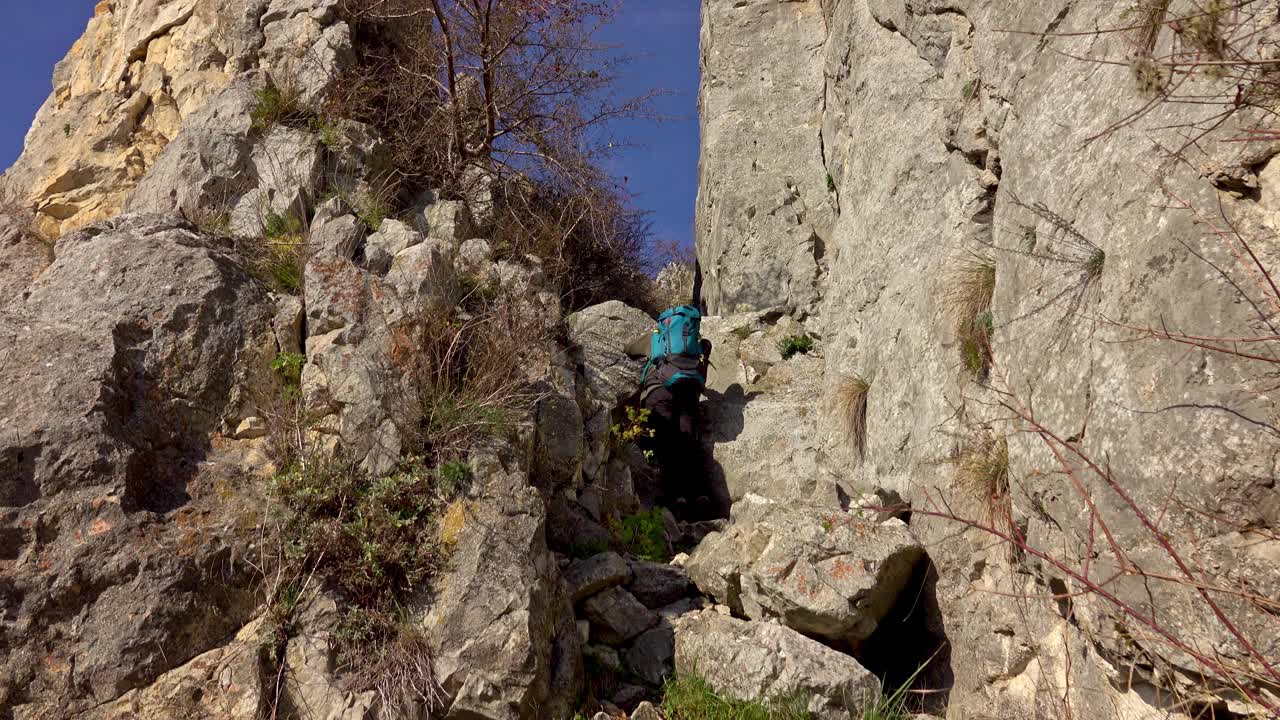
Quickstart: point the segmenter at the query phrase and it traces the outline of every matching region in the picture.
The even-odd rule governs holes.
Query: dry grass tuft
[[[996,277],[996,264],[991,256],[975,252],[956,262],[947,274],[945,294],[946,311],[959,344],[965,369],[978,379],[986,378],[992,362],[991,338],[993,330],[992,302],[994,296]]]
[[[422,628],[406,618],[393,621],[393,626],[369,632],[365,638],[371,642],[347,642],[342,664],[353,674],[348,685],[351,690],[359,692],[372,690],[378,698],[379,718],[403,718],[418,717],[418,708],[424,709],[429,713],[444,706],[444,693],[434,679],[433,660],[428,640]],[[390,622],[377,619],[377,623]]]
[[[968,496],[982,502],[982,523],[1007,533],[1012,527],[1012,511],[1009,480],[1009,455],[1007,438],[984,428],[976,431],[964,444],[953,462],[957,468],[957,487]]]
[[[847,435],[852,442],[860,458],[864,457],[865,452],[867,425],[867,406],[871,382],[857,375],[841,379],[837,385],[834,397],[835,413],[840,420]]]

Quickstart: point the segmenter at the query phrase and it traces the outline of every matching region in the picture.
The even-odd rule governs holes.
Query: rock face
[[[0,592],[5,597],[0,708],[56,702],[59,707],[81,709],[94,698],[101,703],[154,680],[160,673],[215,646],[245,623],[257,602],[245,556],[248,532],[261,517],[248,497],[221,503],[215,490],[241,474],[241,459],[210,444],[211,433],[235,429],[259,393],[276,392],[268,364],[276,351],[267,294],[244,274],[231,253],[179,220],[135,214],[93,225],[58,240],[56,261],[0,312],[0,341],[7,350],[0,373],[0,536],[5,537]]]
[[[710,609],[681,618],[675,625],[675,667],[678,672],[699,674],[719,695],[748,700],[769,700],[791,697],[807,698],[807,710],[819,718],[830,719],[860,717],[865,703],[874,702],[880,694],[880,682],[853,659],[783,626],[771,623],[739,620]]]
[[[702,47],[703,91],[699,100],[703,144],[697,212],[698,252],[704,277],[703,294],[709,311],[717,315],[781,304],[789,311],[806,309],[818,299],[816,281],[835,215],[836,199],[827,189],[821,130],[826,80],[823,63],[825,28],[823,10],[817,1],[752,0],[744,3],[703,2]]]
[[[1006,507],[1028,542],[1093,580],[1136,568],[1165,577],[1181,575],[1164,542],[1199,574],[1269,597],[1280,581],[1263,556],[1232,553],[1243,527],[1275,529],[1280,521],[1271,479],[1277,436],[1253,420],[1276,415],[1275,397],[1250,390],[1268,363],[1160,339],[1116,325],[1165,328],[1195,336],[1252,337],[1269,332],[1252,305],[1272,296],[1195,215],[1227,222],[1260,248],[1276,225],[1274,143],[1219,142],[1245,134],[1234,119],[1172,163],[1158,147],[1181,147],[1178,125],[1194,120],[1195,107],[1158,105],[1151,116],[1090,141],[1149,100],[1135,88],[1134,68],[1065,58],[1132,58],[1133,37],[1091,31],[1125,25],[1126,4],[951,2],[884,0],[704,1],[702,39],[702,149],[697,231],[705,300],[714,315],[778,312],[804,321],[822,356],[804,375],[822,375],[812,387],[749,346],[751,326],[728,359],[739,396],[718,418],[716,451],[730,484],[779,499],[809,495],[784,485],[787,475],[750,472],[805,453],[851,497],[878,486],[898,491],[917,508],[911,528],[931,550],[955,673],[949,716],[1035,717],[1069,692],[1077,714],[1105,715],[1122,706],[1135,717],[1158,717],[1165,711],[1141,698],[1185,696],[1206,668],[1169,645],[1124,606],[1174,622],[1177,629],[1266,675],[1259,658],[1280,658],[1264,612],[1225,600],[1221,609],[1254,649],[1240,642],[1198,594],[1177,583],[1117,582],[1116,603],[1089,592],[1063,573],[928,511],[999,523]],[[953,316],[966,259],[977,252],[993,267],[991,367],[974,370]],[[978,436],[1008,436],[1008,491],[989,492],[965,470]],[[816,415],[817,432],[793,433],[799,411],[761,405],[790,390]],[[856,378],[868,383],[859,440],[831,431],[847,421]],[[1090,458],[1160,527],[1154,533],[1077,451]],[[1010,422],[1009,407],[1033,416],[1057,441]],[[1066,656],[1079,631],[1091,638],[1086,661]],[[1120,685],[1105,682],[1153,660],[1169,672],[1141,670]],[[1070,606],[1046,599],[1049,586],[1073,594]],[[1206,83],[1204,90],[1234,95],[1234,85]],[[1006,596],[1031,598],[1011,612]],[[753,398],[751,384],[778,383]],[[1254,707],[1271,695],[1256,684]],[[1244,700],[1226,691],[1222,703]]]

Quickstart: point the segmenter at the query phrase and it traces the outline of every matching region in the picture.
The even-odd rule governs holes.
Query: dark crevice
[[[945,715],[949,691],[954,681],[949,644],[936,592],[939,572],[927,555],[918,565],[890,611],[879,623],[875,632],[852,653],[859,663],[880,678],[886,695],[908,685],[911,692],[907,694],[908,710]]]

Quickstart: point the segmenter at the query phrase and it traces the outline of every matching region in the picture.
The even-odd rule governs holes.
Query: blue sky
[[[20,153],[24,136],[38,108],[50,93],[53,67],[66,53],[77,38],[82,34],[93,11],[94,0],[43,0],[36,2],[23,1],[6,3],[4,22],[0,26],[0,66],[5,72],[5,111],[0,114],[0,168],[8,168]]]
[[[659,124],[636,121],[622,123],[615,134],[628,144],[609,165],[616,176],[629,178],[627,184],[639,207],[651,212],[656,240],[692,243],[698,145],[697,115],[699,0],[626,0],[617,21],[605,30],[600,40],[619,47],[635,61],[625,68],[619,94],[633,97],[655,87],[669,93],[657,99],[657,112],[668,119]],[[92,0],[24,0],[8,4],[0,31],[0,66],[6,73],[6,111],[0,114],[0,168],[8,168],[20,153],[23,139],[35,112],[50,92],[52,69],[83,31],[96,1]]]

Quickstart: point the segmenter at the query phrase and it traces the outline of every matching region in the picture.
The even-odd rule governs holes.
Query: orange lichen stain
[[[91,524],[89,532],[91,536],[96,536],[101,535],[111,530],[113,526],[110,523],[103,519],[99,518]]]
[[[865,561],[859,560],[857,565],[842,559],[836,559],[831,570],[831,576],[836,579],[843,579],[855,574],[864,574],[866,571]]]
[[[50,654],[46,656],[42,659],[42,664],[47,672],[60,674],[68,672],[71,667],[70,663],[64,658]]]
[[[101,0],[96,5],[94,9],[94,17],[109,13],[113,10],[112,0]]]
[[[816,587],[811,587],[810,584],[804,575],[796,575],[796,585],[797,589],[800,593],[804,594],[810,598],[816,598],[820,592],[820,588]]]

